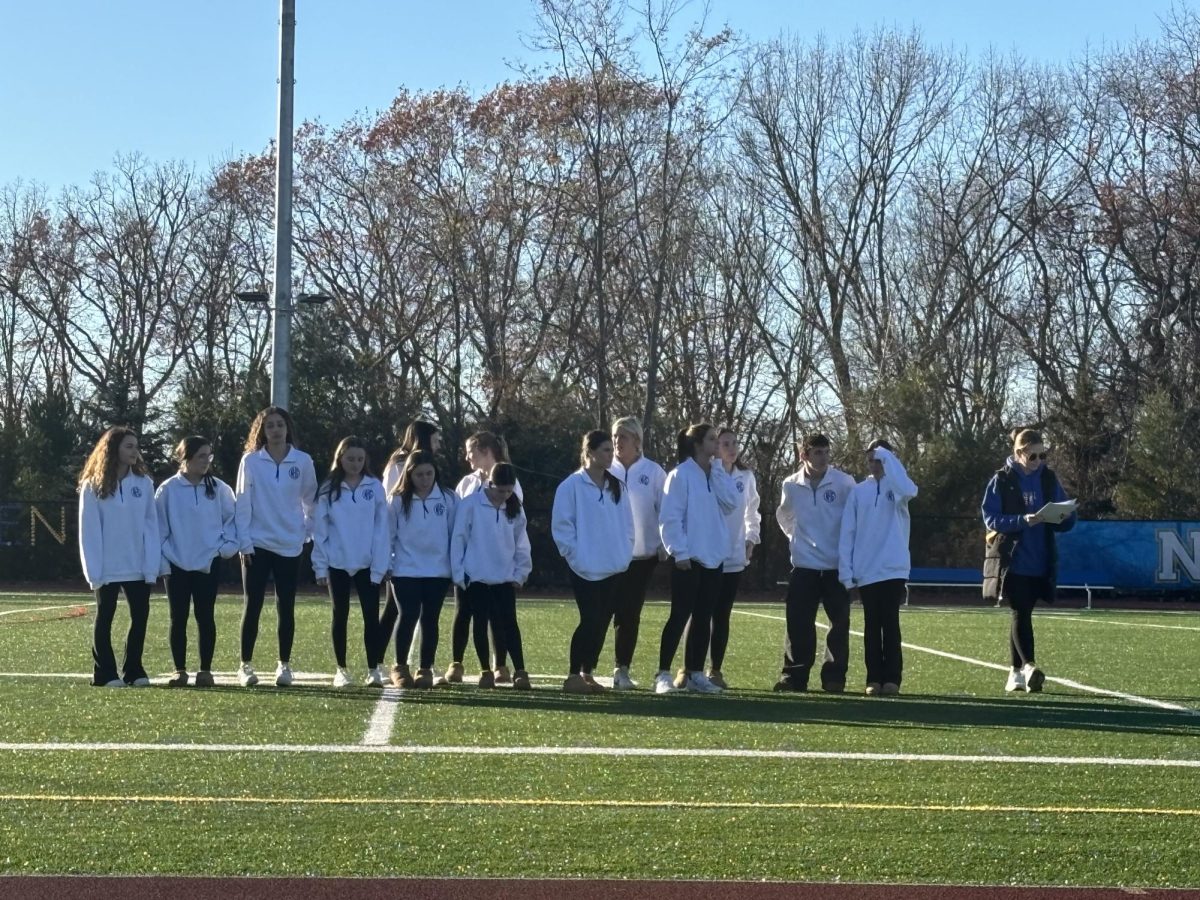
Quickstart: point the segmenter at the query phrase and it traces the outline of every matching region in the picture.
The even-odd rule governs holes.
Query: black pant
[[[648,585],[658,561],[657,556],[644,559],[634,559],[625,573],[621,576],[619,585],[614,595],[613,610],[613,623],[616,666],[627,667],[631,665],[638,638],[641,617]]]
[[[496,638],[505,640],[515,670],[525,670],[521,635],[516,617],[516,598],[515,587],[510,583],[491,585],[472,581],[465,591],[465,601],[471,612],[472,629],[474,644],[481,669],[490,669],[488,632],[489,626]],[[501,665],[499,652],[497,652],[497,665]]]
[[[462,662],[470,635],[473,612],[467,592],[455,585],[454,591],[455,603],[455,617],[452,624],[452,662]],[[508,655],[503,634],[493,630],[491,637],[497,667],[502,666]]]
[[[243,561],[244,604],[241,625],[241,660],[251,662],[258,635],[259,621],[264,601],[268,576],[274,578],[280,662],[289,662],[294,636],[294,608],[300,556],[289,557],[256,547],[251,558]]]
[[[718,671],[722,669],[729,638],[731,614],[742,572],[722,572],[719,591],[712,617],[710,647],[709,654],[713,671]]]
[[[170,616],[169,643],[176,670],[186,670],[187,636],[187,626],[190,610],[194,607],[199,643],[200,671],[209,671],[212,664],[216,639],[215,602],[218,590],[219,570],[218,559],[214,557],[207,571],[186,571],[171,563],[166,585]]]
[[[120,675],[127,684],[147,676],[142,659],[149,609],[151,585],[142,581],[106,583],[96,590],[97,612],[93,630],[92,652],[94,664],[92,685],[103,686],[119,677],[111,637],[111,630],[116,611],[119,593],[123,591],[130,610],[130,625],[126,638]]]
[[[395,596],[394,588],[391,580],[385,580],[384,597],[384,602],[377,630],[380,648],[377,657],[381,665],[385,657],[388,645],[392,642],[397,624],[399,613],[399,609]],[[408,662],[400,659],[396,662]]]
[[[613,608],[613,601],[622,581],[623,573],[610,576],[599,581],[588,581],[572,571],[571,578],[580,621],[571,638],[569,654],[569,670],[571,674],[592,673],[598,663]]]
[[[689,569],[683,570],[674,565],[671,576],[671,609],[662,633],[660,644],[659,670],[670,670],[675,653],[685,629],[687,633],[684,656],[684,668],[690,672],[702,672],[709,645],[712,617],[720,591],[722,567],[707,568],[692,560]]]
[[[1049,577],[1027,576],[1009,573],[1004,578],[1002,595],[1008,601],[1012,611],[1010,631],[1010,659],[1012,668],[1017,669],[1036,660],[1032,619],[1032,612],[1039,599],[1049,602],[1051,589]]]
[[[905,596],[906,581],[902,579],[893,579],[862,586],[859,590],[864,612],[864,651],[867,674],[867,683],[893,683],[900,686],[903,666],[899,617],[900,606]]]
[[[794,568],[790,576],[786,601],[786,631],[782,671],[783,677],[800,687],[806,686],[815,658],[817,641],[815,621],[818,609],[823,605],[830,627],[826,640],[824,660],[820,674],[822,684],[844,685],[846,681],[849,647],[850,603],[848,592],[838,579],[837,571]]]
[[[363,638],[368,669],[373,669],[380,663],[383,649],[379,637],[379,606],[380,586],[372,582],[369,568],[360,569],[352,576],[347,571],[331,567],[328,573],[328,589],[332,604],[331,636],[337,667],[345,667],[347,663],[347,635],[351,587],[355,589],[362,612],[364,625]]]
[[[417,623],[421,625],[420,669],[432,668],[439,638],[439,621],[449,579],[438,578],[397,577],[392,579],[393,592],[399,605],[400,612],[395,634],[395,652],[397,660],[406,664]]]

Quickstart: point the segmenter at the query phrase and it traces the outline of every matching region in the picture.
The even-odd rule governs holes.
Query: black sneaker
[[[775,684],[773,688],[774,692],[799,692],[797,693],[807,692],[807,685],[794,681],[790,678],[785,676],[780,678]]]
[[[822,690],[827,693],[836,694],[840,694],[844,693],[845,687],[845,682],[823,682],[822,686]]]
[[[177,670],[176,673],[166,684],[170,687],[180,687],[187,686],[189,682],[189,677],[186,670]]]

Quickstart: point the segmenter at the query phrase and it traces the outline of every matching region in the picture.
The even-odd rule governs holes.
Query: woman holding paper
[[[1013,453],[989,482],[982,503],[983,520],[988,530],[983,575],[983,593],[988,600],[1007,599],[1012,611],[1010,638],[1011,667],[1005,691],[1040,692],[1046,676],[1035,662],[1032,611],[1037,601],[1054,602],[1057,570],[1056,533],[1071,530],[1077,517],[1055,473],[1045,464],[1048,454],[1041,433],[1027,429],[1015,433]]]

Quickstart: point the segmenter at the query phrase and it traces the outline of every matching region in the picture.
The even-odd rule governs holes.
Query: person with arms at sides
[[[196,687],[208,687],[215,684],[211,669],[216,643],[215,604],[219,582],[219,560],[235,557],[239,547],[236,530],[234,493],[228,485],[211,474],[212,446],[206,437],[194,435],[182,439],[174,452],[180,471],[160,485],[155,496],[162,547],[162,573],[165,577],[170,616],[169,641],[176,673],[168,683],[171,687],[185,686],[190,682],[186,666],[188,618],[193,606],[197,625],[200,665],[195,677]]]
[[[389,571],[391,546],[386,501],[382,483],[372,475],[365,445],[357,436],[348,436],[338,443],[328,477],[317,493],[312,554],[312,564],[318,585],[328,587],[332,607],[331,634],[336,666],[333,687],[349,687],[354,682],[347,668],[347,633],[351,587],[355,590],[363,616],[363,638],[367,667],[366,685],[380,687],[383,683],[380,668],[383,647],[378,635],[380,586]]]
[[[290,658],[294,635],[294,609],[300,558],[305,543],[312,539],[314,506],[317,483],[312,458],[297,446],[295,426],[288,411],[271,405],[260,412],[251,425],[237,477],[235,510],[242,560],[244,603],[241,627],[241,662],[238,675],[241,686],[252,686],[259,681],[252,664],[268,577],[274,578],[279,656],[275,674],[276,686],[289,686],[293,680]]]
[[[786,598],[786,632],[781,676],[775,685],[775,691],[806,691],[817,649],[816,620],[817,610],[823,605],[829,624],[820,679],[823,691],[840,694],[845,689],[849,652],[850,597],[838,576],[838,554],[842,517],[856,480],[830,464],[832,442],[822,433],[806,435],[800,443],[800,470],[784,480],[776,520],[789,542],[792,569]]]
[[[623,495],[629,498],[633,520],[633,558],[615,593],[613,612],[615,663],[612,687],[617,690],[628,690],[635,687],[630,671],[638,639],[642,612],[649,583],[660,557],[665,557],[658,525],[666,473],[659,464],[642,455],[643,433],[641,422],[633,417],[624,417],[614,422],[611,429],[615,458],[610,471],[621,482]]]
[[[492,468],[498,463],[509,463],[507,451],[501,439],[487,430],[470,435],[465,442],[465,458],[471,470],[457,484],[455,492],[458,499],[465,499],[485,486]],[[451,635],[452,660],[445,679],[452,683],[461,683],[464,671],[462,661],[468,640],[472,618],[472,611],[464,592],[456,584],[455,591],[456,606]],[[507,652],[503,635],[495,632],[492,636],[492,644],[495,654],[494,677],[497,684],[511,683],[511,674],[505,663]],[[514,480],[514,490],[518,501],[523,503],[523,491],[519,481]]]
[[[839,543],[839,579],[846,589],[858,588],[864,612],[864,651],[867,674],[867,696],[899,694],[903,667],[899,610],[904,599],[911,565],[909,546],[910,526],[909,501],[917,496],[918,489],[887,441],[875,440],[866,448],[869,476],[854,487],[843,515]]]
[[[390,497],[400,479],[407,457],[418,449],[435,456],[442,446],[441,434],[437,426],[427,420],[413,420],[407,427],[400,445],[389,458],[382,477],[386,495]],[[385,602],[378,629],[381,646],[378,659],[382,662],[393,639],[399,611],[399,607],[391,590],[390,579],[387,583]],[[399,676],[402,661],[396,658],[391,669],[391,678],[394,683]],[[414,661],[411,656],[405,660],[410,668]],[[418,624],[417,641],[420,641],[420,628]]]
[[[731,543],[724,516],[738,507],[735,483],[716,458],[718,437],[715,427],[701,422],[679,432],[677,440],[677,466],[667,475],[660,515],[660,536],[673,561],[670,614],[661,635],[658,673],[655,677],[655,693],[668,693],[677,688],[715,694],[722,690],[704,675],[704,664],[708,651],[712,618],[720,592],[722,567]],[[691,621],[684,653],[684,666],[673,680],[669,669],[690,617]]]
[[[80,476],[78,524],[79,544],[83,574],[96,597],[97,613],[93,630],[93,685],[106,687],[147,686],[151,683],[142,661],[149,610],[151,588],[159,575],[162,550],[154,499],[154,487],[140,453],[137,433],[128,427],[112,426],[102,435],[88,457]],[[119,594],[124,593],[131,617],[119,674],[110,637]]]
[[[556,546],[570,567],[572,585],[580,619],[571,639],[569,654],[569,674],[563,686],[564,691],[578,694],[597,693],[606,690],[594,677],[617,592],[632,558],[634,543],[634,525],[630,502],[618,479],[609,472],[614,453],[613,443],[608,432],[594,430],[584,435],[581,450],[581,468],[562,481],[556,490],[552,513],[552,533]]]
[[[720,590],[713,613],[711,628],[709,680],[722,689],[729,688],[722,670],[729,639],[731,615],[742,573],[748,565],[755,546],[761,542],[760,529],[761,523],[760,498],[754,473],[740,458],[736,433],[731,428],[721,428],[718,433],[718,459],[725,472],[732,478],[736,491],[737,506],[724,514],[730,537],[729,551],[723,563]]]
[[[450,545],[458,497],[442,487],[433,453],[418,449],[408,455],[400,478],[388,499],[392,538],[391,562],[393,595],[399,603],[400,615],[395,635],[396,659],[408,659],[417,625],[420,633],[419,666],[415,679],[408,664],[400,664],[393,671],[392,682],[398,688],[431,688],[435,682],[433,663],[439,638],[439,618],[451,578]]]
[[[982,515],[987,530],[983,587],[984,597],[995,602],[1004,597],[1011,607],[1010,644],[1010,670],[1004,690],[1034,692],[1042,690],[1045,677],[1035,660],[1032,612],[1038,600],[1048,603],[1055,599],[1058,557],[1055,534],[1072,529],[1078,517],[1073,512],[1057,525],[1044,520],[1038,513],[1046,503],[1066,501],[1066,495],[1055,473],[1046,464],[1048,452],[1040,432],[1026,429],[1014,433],[1013,453],[988,483],[982,503]]]
[[[528,690],[531,686],[524,662],[521,636],[516,616],[516,589],[524,583],[532,569],[529,541],[526,528],[526,517],[516,493],[516,475],[511,463],[498,463],[492,467],[484,487],[468,495],[458,504],[451,541],[451,565],[453,582],[464,592],[467,606],[472,614],[474,644],[481,668],[479,687],[492,688],[498,682],[489,663],[488,628],[505,640],[515,668],[512,679],[514,689]]]

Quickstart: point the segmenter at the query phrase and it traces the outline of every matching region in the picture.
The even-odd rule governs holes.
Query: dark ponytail
[[[611,443],[612,439],[608,432],[601,430],[593,430],[583,436],[581,451],[581,466],[586,469],[588,465],[588,456],[606,442]],[[614,503],[619,503],[621,495],[621,482],[606,469],[604,480],[606,485],[612,493]]]
[[[511,463],[499,462],[492,467],[488,476],[490,484],[494,486],[515,486],[517,482],[515,467]],[[508,497],[505,503],[505,511],[509,520],[515,519],[521,510],[522,506],[520,499],[515,492]]]
[[[184,470],[187,461],[193,457],[205,446],[211,446],[211,441],[204,436],[196,435],[191,435],[182,439],[176,447],[175,456],[181,472]],[[203,483],[205,487],[205,496],[210,499],[216,497],[215,480],[210,469],[203,477]]]
[[[708,423],[695,423],[677,434],[677,462],[682,463],[689,459],[694,457],[697,445],[703,441],[708,432],[714,427]]]

